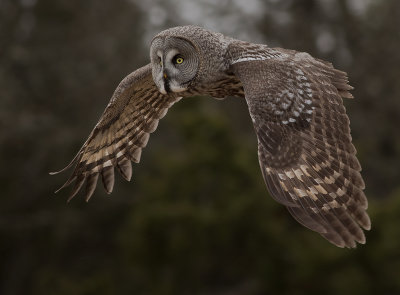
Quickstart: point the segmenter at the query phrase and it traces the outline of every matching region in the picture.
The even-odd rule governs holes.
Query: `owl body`
[[[183,26],[166,30],[153,37],[150,48],[150,64],[131,73],[119,84],[102,116],[87,140],[71,163],[64,170],[75,165],[72,175],[62,187],[74,184],[69,200],[86,184],[86,200],[90,200],[100,176],[107,192],[111,194],[114,184],[114,167],[129,181],[132,174],[131,162],[139,163],[142,149],[147,145],[150,134],[157,128],[159,120],[164,117],[170,107],[182,98],[198,95],[208,95],[217,98],[236,96],[246,100],[257,137],[259,162],[264,180],[271,196],[286,207],[290,213],[299,223],[320,234],[330,242],[340,247],[355,247],[357,243],[366,243],[363,229],[370,230],[370,220],[366,212],[367,200],[363,192],[365,186],[360,173],[361,167],[355,155],[356,151],[351,141],[349,121],[341,98],[352,98],[346,73],[335,69],[330,63],[316,59],[305,53],[241,41],[194,26]]]

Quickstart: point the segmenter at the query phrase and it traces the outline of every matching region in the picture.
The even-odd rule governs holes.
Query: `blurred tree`
[[[210,1],[152,1],[0,0],[0,141],[2,204],[0,211],[1,260],[0,275],[0,294],[226,294],[400,294],[400,228],[400,186],[399,182],[400,144],[397,128],[400,119],[400,85],[397,81],[400,74],[400,1],[315,0],[251,1],[228,0],[217,4]],[[87,137],[119,81],[131,71],[148,62],[148,42],[152,34],[165,27],[192,22],[249,40],[257,39],[271,45],[307,51],[317,57],[332,61],[336,67],[348,71],[356,100],[345,102],[351,119],[353,134],[366,179],[373,229],[367,236],[367,244],[356,250],[337,249],[314,233],[299,226],[280,205],[269,198],[258,167],[255,137],[244,99],[227,98],[223,103],[207,98],[189,98],[174,106],[151,139],[142,156],[142,163],[135,166],[132,184],[118,180],[110,200],[100,187],[88,206],[80,197],[65,206],[65,192],[52,199],[52,192],[66,176],[49,177],[47,173],[65,165]]]

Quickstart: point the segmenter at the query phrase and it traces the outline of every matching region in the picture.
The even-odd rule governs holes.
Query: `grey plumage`
[[[87,140],[70,164],[60,172],[75,165],[72,175],[61,189],[75,182],[69,201],[76,195],[86,182],[86,200],[90,200],[100,175],[107,193],[111,193],[114,185],[114,166],[118,169],[125,179],[130,180],[132,173],[131,162],[139,163],[142,149],[146,146],[150,135],[157,127],[159,121],[173,104],[182,98],[195,95],[209,95],[218,98],[229,96],[238,96],[246,99],[258,141],[258,152],[261,171],[269,192],[274,199],[287,207],[290,213],[299,223],[319,233],[332,243],[340,247],[356,247],[356,242],[365,243],[364,229],[370,230],[370,219],[366,212],[367,200],[363,191],[365,186],[360,173],[361,167],[355,155],[356,151],[351,141],[349,121],[341,98],[352,98],[346,73],[333,68],[331,64],[312,57],[306,53],[244,42],[194,26],[183,26],[169,29],[158,34],[152,41],[150,52],[151,63],[128,75],[118,86],[102,116]]]

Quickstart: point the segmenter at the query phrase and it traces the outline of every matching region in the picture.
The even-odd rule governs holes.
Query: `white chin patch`
[[[159,89],[160,93],[164,94],[165,96],[167,93],[167,91],[166,93],[163,83]]]
[[[186,91],[187,89],[186,87],[182,87],[173,82],[171,82],[170,87],[170,88],[172,92],[177,92],[175,93]]]
[[[167,94],[166,90],[165,89],[165,85],[163,80],[161,76],[158,80],[158,82],[159,82],[157,86],[158,86],[158,88],[159,92],[165,95],[166,94]]]

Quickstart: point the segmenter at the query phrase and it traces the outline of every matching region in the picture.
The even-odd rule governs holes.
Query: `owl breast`
[[[229,96],[236,96],[244,98],[244,94],[243,85],[237,77],[232,74],[227,74],[225,77],[210,84],[204,85],[199,86],[188,89],[185,95],[190,95],[211,96],[216,99],[221,99],[225,98]]]

